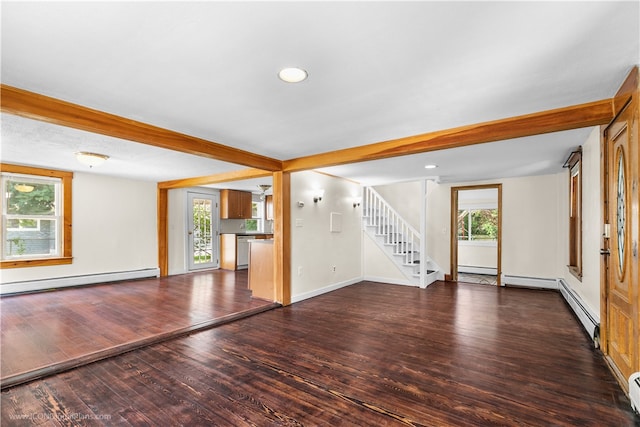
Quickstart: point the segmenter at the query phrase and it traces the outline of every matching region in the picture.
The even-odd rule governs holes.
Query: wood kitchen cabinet
[[[220,191],[220,219],[252,219],[252,194],[249,192],[224,189]]]
[[[249,268],[247,267],[248,257],[248,244],[247,239],[254,240],[260,240],[273,239],[273,234],[257,234],[243,235],[222,233],[220,236],[220,268],[227,270],[235,270]]]
[[[261,240],[254,240],[250,243],[249,266],[248,276],[249,288],[252,292],[252,297],[263,299],[270,301],[276,301],[275,284],[273,276],[274,267],[273,262],[273,241],[269,239],[263,239]]]
[[[236,270],[239,268],[238,264],[239,260],[238,255],[238,243],[236,234],[220,234],[220,268],[227,270]]]
[[[227,270],[236,270],[237,268],[236,259],[237,261],[237,245],[236,236],[232,234],[220,234],[220,268]]]
[[[265,216],[266,220],[274,220],[274,213],[273,196],[268,194],[265,198],[265,211],[266,209]]]

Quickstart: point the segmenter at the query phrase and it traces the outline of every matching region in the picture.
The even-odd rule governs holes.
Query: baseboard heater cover
[[[0,295],[5,295],[40,291],[68,287],[79,286],[110,282],[155,277],[159,277],[160,273],[159,268],[148,268],[148,269],[92,274],[46,279],[5,283],[0,285]]]
[[[565,300],[572,309],[589,335],[592,339],[596,347],[599,347],[599,316],[595,313],[587,306],[579,295],[571,289],[571,287],[562,279],[558,279],[558,285],[559,289]]]
[[[515,276],[503,274],[501,277],[501,285],[507,285],[518,286],[531,288],[552,289],[558,290],[557,280],[555,279],[540,278],[523,276]]]
[[[497,273],[497,268],[485,267],[459,265],[458,268],[458,272],[461,273],[481,274],[492,275],[496,275]]]

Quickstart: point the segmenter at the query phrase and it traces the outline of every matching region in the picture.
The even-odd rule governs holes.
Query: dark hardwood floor
[[[1,365],[0,383],[3,388],[135,349],[143,346],[173,338],[195,330],[203,329],[274,307],[271,303],[252,298],[247,285],[247,271],[210,270],[210,271],[76,288],[64,288],[57,291],[0,297]]]
[[[426,289],[363,282],[314,298],[127,353],[2,391],[1,425],[262,426],[270,425],[349,426],[415,425],[430,426],[638,426],[625,395],[558,292],[437,282]]]

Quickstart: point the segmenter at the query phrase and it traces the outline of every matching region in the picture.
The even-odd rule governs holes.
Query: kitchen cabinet
[[[275,285],[273,275],[274,270],[273,261],[273,240],[269,239],[264,239],[260,240],[252,240],[250,243],[249,266],[248,277],[249,288],[252,292],[252,297],[272,301],[276,301]]]
[[[265,198],[265,219],[268,220],[273,220],[274,218],[274,211],[273,196],[268,194]]]
[[[221,234],[220,243],[220,268],[227,270],[235,270],[247,268],[248,260],[248,241],[249,237],[245,236],[239,236],[235,234]]]
[[[220,191],[220,219],[252,219],[252,194],[249,192],[225,189]]]
[[[231,234],[225,233],[220,235],[220,268],[227,270],[236,270],[248,268],[249,240],[255,240],[272,239],[274,234]]]

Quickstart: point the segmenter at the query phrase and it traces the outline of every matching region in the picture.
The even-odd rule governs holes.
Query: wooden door
[[[632,373],[640,369],[638,349],[639,330],[638,295],[638,236],[639,232],[638,201],[638,163],[637,107],[634,100],[628,103],[619,115],[605,130],[605,182],[607,198],[605,218],[610,227],[608,247],[609,255],[606,259],[605,279],[606,331],[606,343],[605,350],[620,378],[622,385]]]

